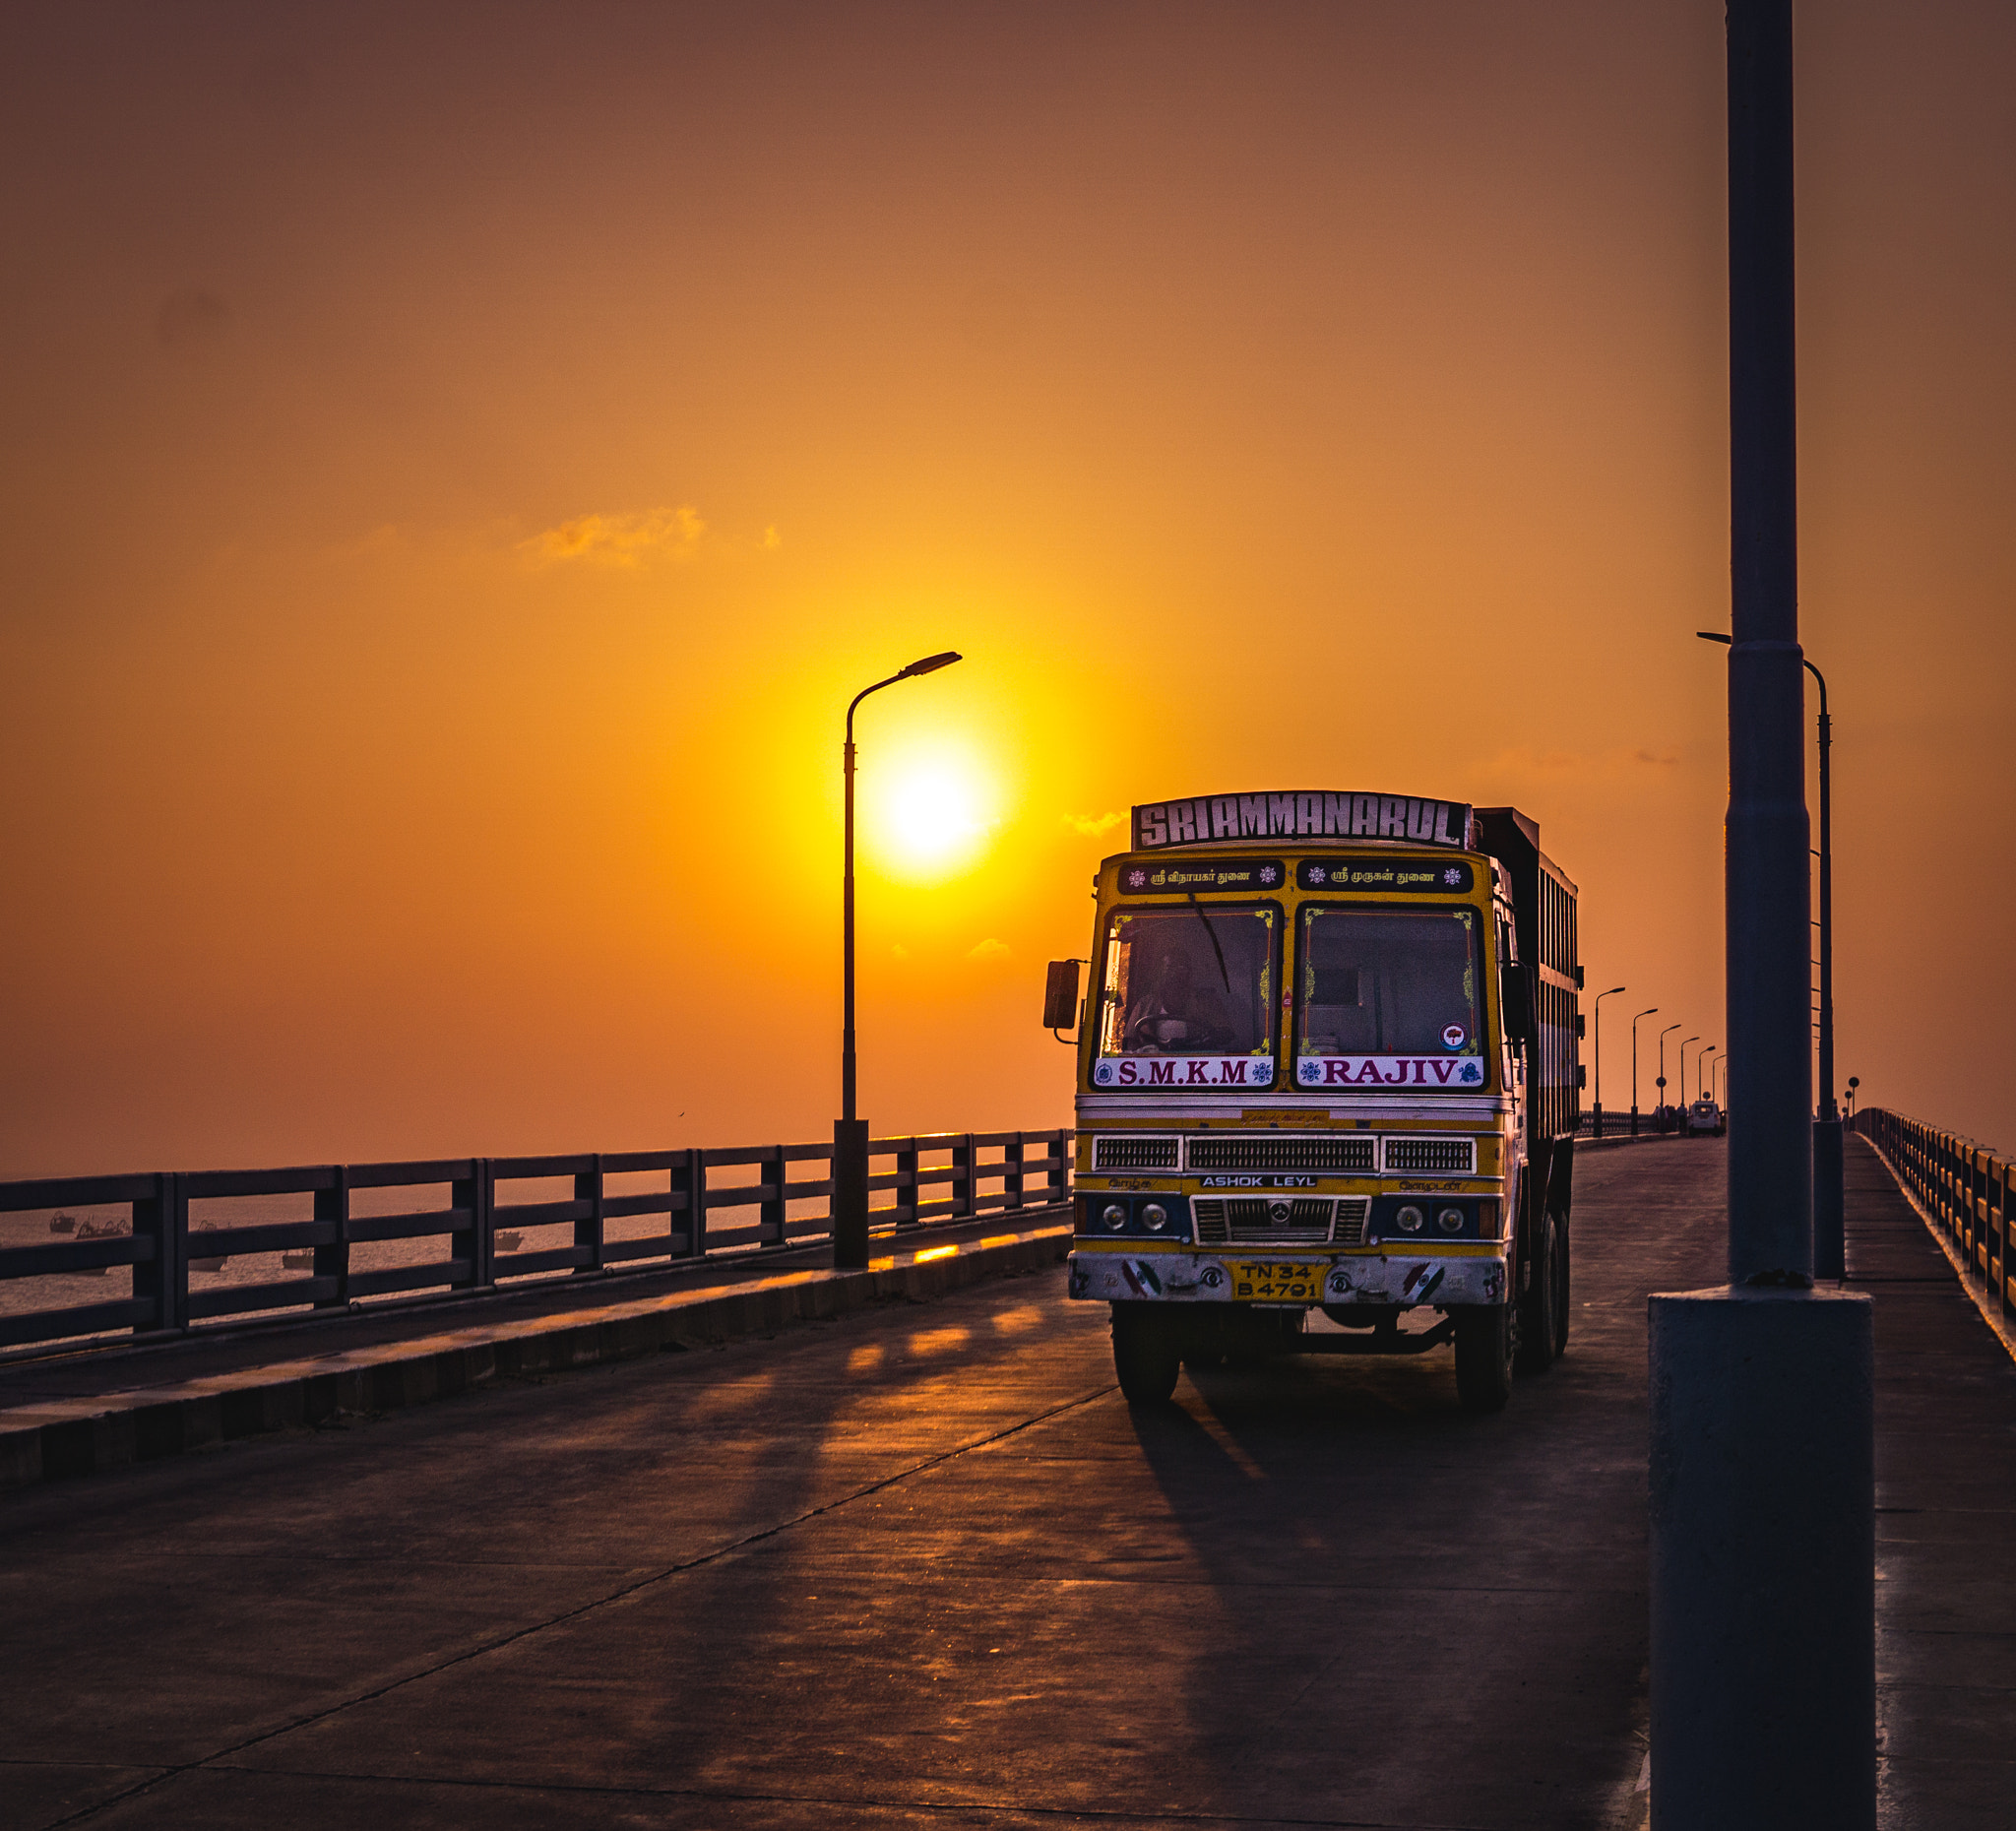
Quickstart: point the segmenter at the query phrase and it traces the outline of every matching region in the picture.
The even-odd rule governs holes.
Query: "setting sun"
[[[984,841],[987,832],[986,793],[977,772],[967,759],[942,752],[911,757],[893,769],[886,787],[875,798],[879,815],[878,849],[906,875],[938,875],[967,861]]]

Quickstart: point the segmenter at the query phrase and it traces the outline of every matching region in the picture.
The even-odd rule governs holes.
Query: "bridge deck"
[[[1446,1354],[1410,1361],[1301,1360],[1181,1385],[1175,1410],[1132,1416],[1112,1388],[1102,1314],[1062,1301],[1056,1274],[1024,1277],[727,1347],[606,1367],[19,1492],[0,1503],[0,1576],[11,1681],[0,1695],[0,1825],[296,1825],[1115,1826],[1590,1826],[1644,1822],[1645,1294],[1719,1276],[1721,1145],[1694,1141],[1588,1157],[1578,1197],[1576,1331],[1568,1358],[1491,1421],[1459,1413]],[[2012,1792],[2016,1373],[1862,1144],[1851,1143],[1852,1270],[1878,1293],[1882,1660],[1890,1824],[2003,1825]]]

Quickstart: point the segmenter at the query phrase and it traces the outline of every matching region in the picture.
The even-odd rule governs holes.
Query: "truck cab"
[[[1088,987],[1081,1001],[1072,963],[1052,966],[1048,1016],[1060,1030],[1077,1018],[1077,1166],[1070,1295],[1111,1304],[1116,1369],[1130,1401],[1166,1401],[1185,1360],[1197,1368],[1233,1354],[1299,1352],[1407,1353],[1453,1345],[1461,1402],[1480,1412],[1505,1404],[1515,1367],[1544,1369],[1566,1344],[1569,1284],[1568,1227],[1579,1072],[1574,886],[1539,850],[1537,825],[1513,810],[1358,792],[1303,791],[1147,804],[1134,810],[1133,847],[1100,865]],[[1428,1330],[1401,1327],[1404,1313],[1426,1309],[1440,1317]],[[1309,1332],[1315,1310],[1338,1327]]]

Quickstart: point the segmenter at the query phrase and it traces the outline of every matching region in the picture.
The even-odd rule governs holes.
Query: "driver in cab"
[[[1231,1047],[1234,1032],[1228,1001],[1218,985],[1215,965],[1208,975],[1182,942],[1169,935],[1158,938],[1160,946],[1141,961],[1140,993],[1130,999],[1124,1035],[1126,1052],[1183,1054],[1221,1052]]]

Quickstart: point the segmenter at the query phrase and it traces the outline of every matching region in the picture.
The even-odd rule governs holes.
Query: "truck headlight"
[[[1413,1204],[1408,1204],[1401,1207],[1396,1214],[1396,1223],[1400,1230],[1406,1232],[1413,1233],[1420,1231],[1424,1225],[1425,1217],[1422,1208]]]
[[[1462,1231],[1465,1224],[1465,1216],[1462,1209],[1452,1206],[1443,1208],[1437,1215],[1437,1226],[1445,1234],[1455,1234]]]
[[[1128,1218],[1126,1206],[1118,1203],[1113,1203],[1106,1206],[1102,1215],[1102,1224],[1109,1231],[1118,1231],[1124,1229]]]
[[[1148,1203],[1142,1211],[1142,1221],[1147,1229],[1154,1231],[1163,1231],[1168,1226],[1168,1215],[1166,1210],[1161,1203]]]

